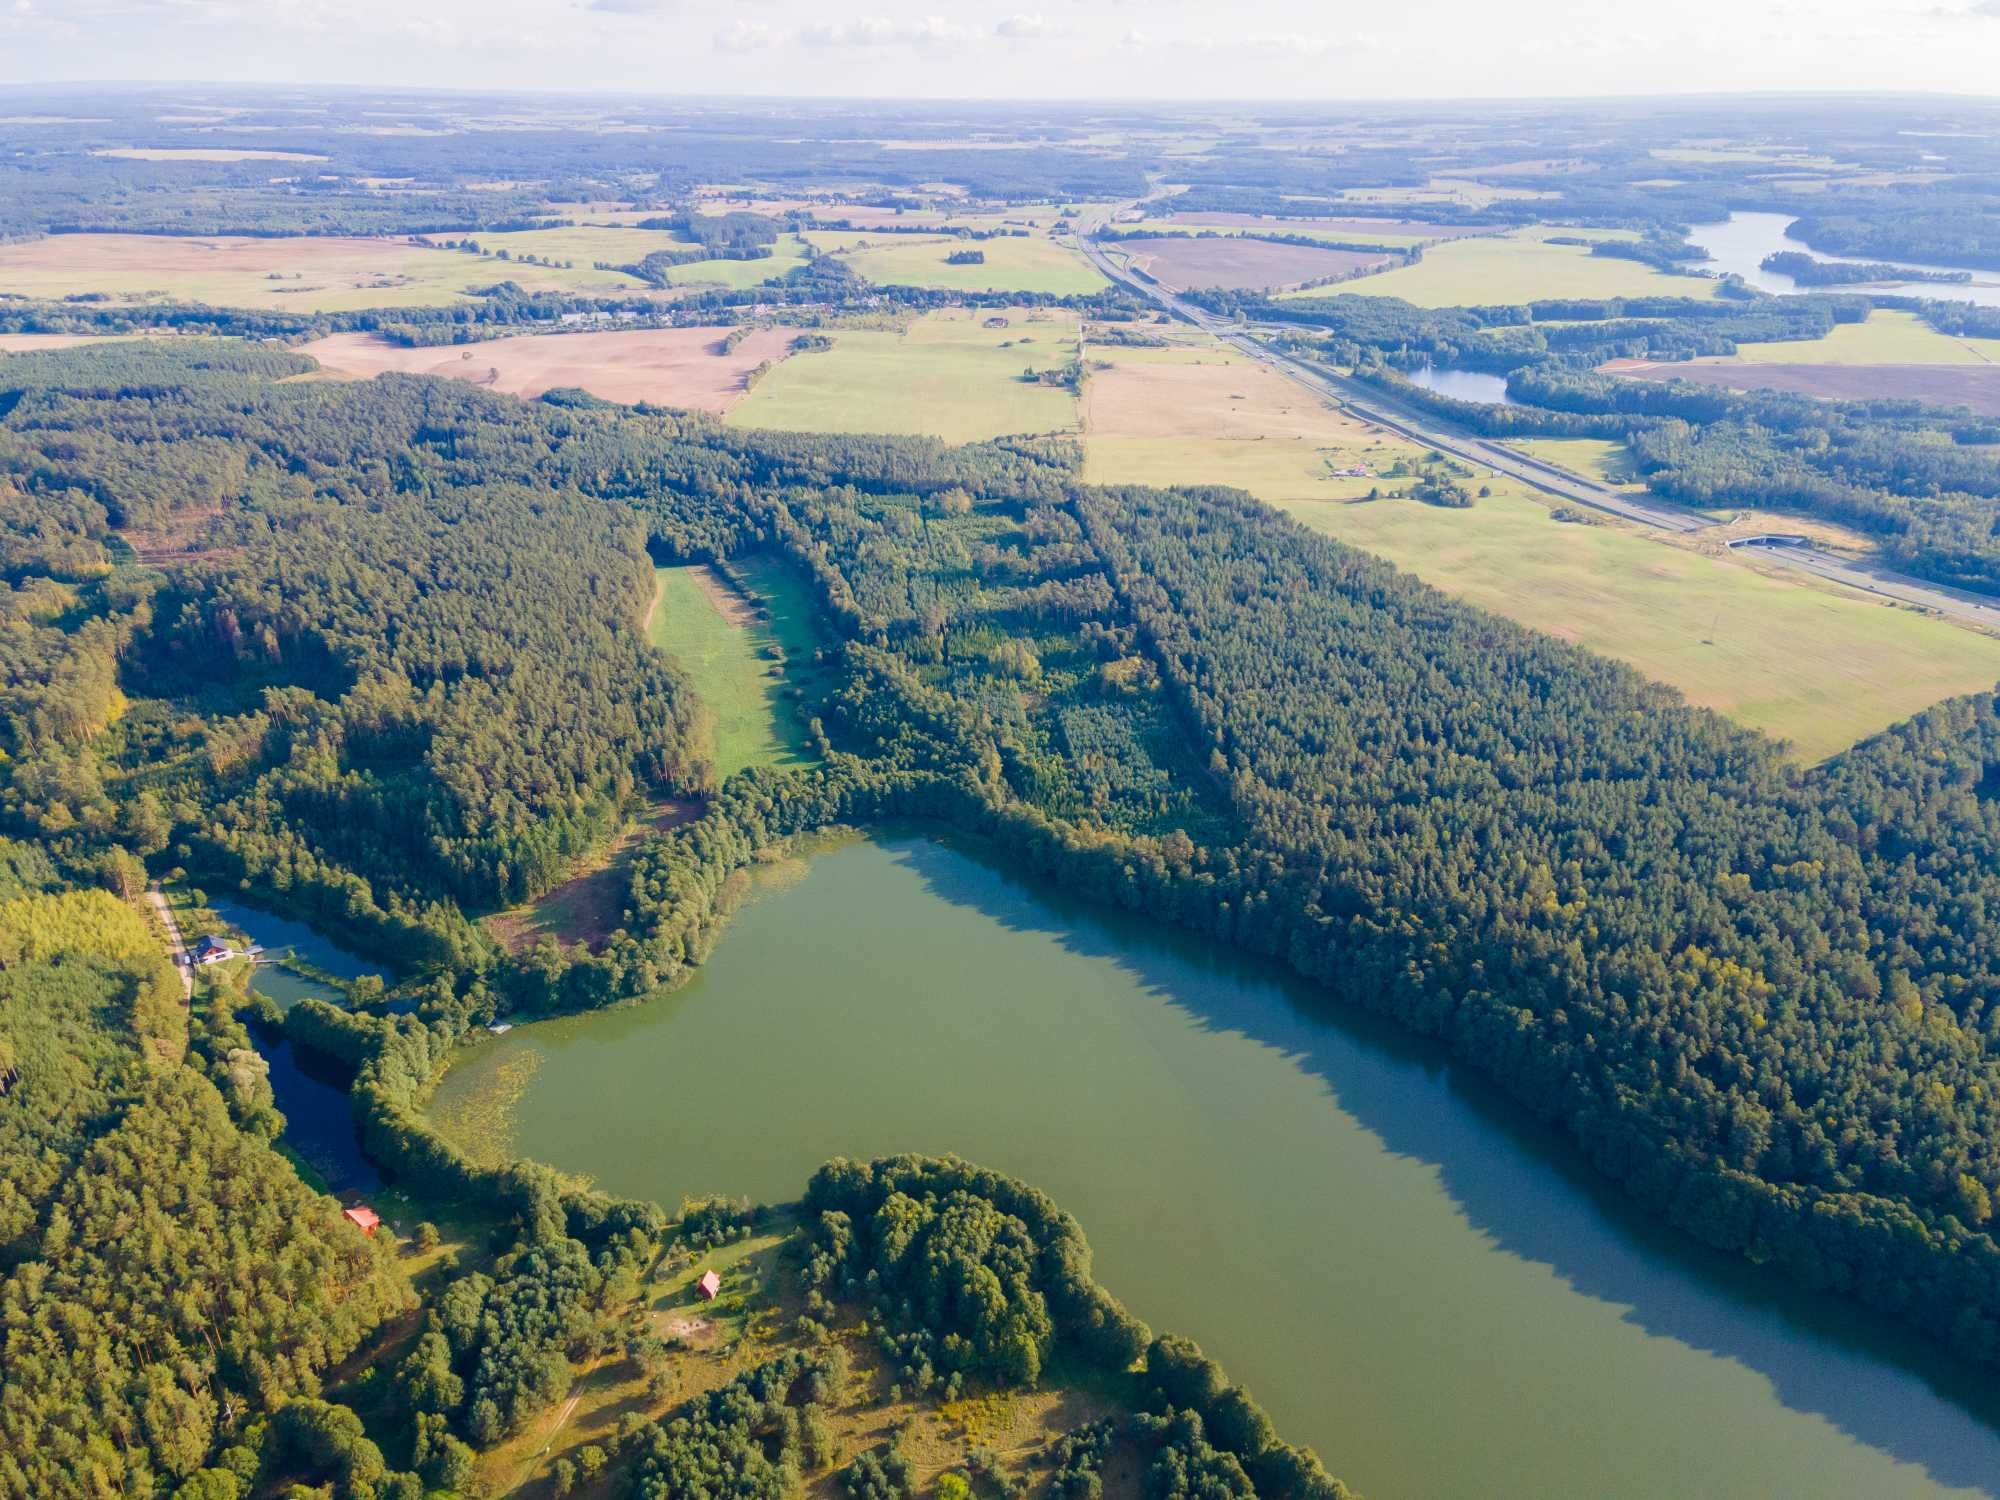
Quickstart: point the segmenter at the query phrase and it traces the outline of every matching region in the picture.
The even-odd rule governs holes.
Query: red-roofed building
[[[721,1282],[718,1274],[712,1269],[705,1272],[695,1285],[703,1300],[713,1300],[718,1296]]]
[[[357,1205],[343,1210],[343,1216],[369,1235],[373,1235],[381,1222],[378,1215],[369,1207]]]

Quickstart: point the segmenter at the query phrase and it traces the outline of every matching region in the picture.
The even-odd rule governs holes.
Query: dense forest
[[[1976,1359],[2000,1352],[2000,1256],[1987,1229],[2000,1176],[1991,994],[2000,938],[1979,915],[1997,898],[1994,700],[1954,702],[1812,774],[1789,771],[1771,746],[1599,659],[1496,621],[1225,494],[1092,493],[1074,485],[1074,451],[1061,442],[970,447],[727,433],[701,422],[589,405],[522,405],[452,385],[389,379],[358,387],[276,385],[217,354],[148,398],[180,351],[41,356],[3,428],[16,484],[73,494],[81,455],[124,516],[200,515],[207,489],[141,456],[164,422],[184,444],[227,430],[241,483],[164,578],[124,566],[59,588],[74,602],[21,634],[41,659],[95,625],[130,706],[108,724],[77,673],[44,683],[11,726],[62,723],[10,768],[9,816],[111,883],[148,854],[251,888],[435,975],[425,1025],[599,1004],[671,981],[707,951],[728,877],[770,843],[827,823],[920,814],[978,829],[1060,879],[1287,960],[1333,989],[1439,1036],[1573,1132],[1602,1166],[1693,1233],[1909,1316]],[[454,588],[501,589],[480,564],[493,544],[570,606],[569,633],[610,655],[630,644],[643,537],[672,557],[777,548],[808,575],[835,630],[833,689],[812,708],[829,757],[823,770],[747,773],[713,790],[685,752],[691,718],[665,665],[601,679],[516,610],[465,609]],[[501,953],[467,918],[535,887],[510,883],[653,787],[713,791],[706,816],[641,848],[623,925],[601,948]],[[294,1023],[351,1064],[376,1155],[400,1171],[473,1184],[420,1121],[440,1037],[404,1022],[379,1041],[305,1007]],[[427,593],[366,566],[375,517],[401,525]],[[559,753],[518,757],[478,736],[508,724]],[[394,627],[368,647],[345,621],[363,600]],[[540,517],[561,520],[561,560],[532,557]],[[79,524],[84,549],[115,541],[103,502]],[[284,596],[309,585],[316,609],[286,613]],[[552,720],[539,683],[566,684]]]

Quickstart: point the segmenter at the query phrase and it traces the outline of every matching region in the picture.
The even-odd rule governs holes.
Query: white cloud
[[[994,28],[995,35],[1010,39],[1032,39],[1047,35],[1050,29],[1044,17],[1040,13],[1011,15],[998,22]]]
[[[749,21],[739,18],[729,27],[717,35],[717,45],[728,52],[748,52],[773,49],[789,45],[794,39],[794,34],[788,30],[760,21]]]

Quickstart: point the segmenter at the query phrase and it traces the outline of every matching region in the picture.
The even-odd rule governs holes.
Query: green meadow
[[[762,558],[745,558],[729,565],[755,598],[739,596],[705,566],[656,568],[657,595],[648,626],[651,643],[678,659],[714,720],[714,762],[719,779],[752,765],[795,767],[815,763],[803,711],[791,692],[803,673],[811,673],[814,642],[812,602],[803,584],[788,569]]]
[[[1407,500],[1286,503],[1280,507],[1309,526],[1379,555],[1469,602],[1625,662],[1747,726],[1789,741],[1800,760],[1818,761],[1948,696],[1991,688],[2000,678],[2000,640],[1839,589],[1763,573],[1748,565],[1648,538],[1616,526],[1559,523],[1536,501],[1502,494],[1483,499],[1471,510],[1446,510]]]

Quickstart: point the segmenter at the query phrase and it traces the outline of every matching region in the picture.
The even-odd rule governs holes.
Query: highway
[[[1695,512],[1615,490],[1584,476],[1460,430],[1449,430],[1432,417],[1406,408],[1375,388],[1324,367],[1285,355],[1239,324],[1210,315],[1164,287],[1116,264],[1094,237],[1097,229],[1135,202],[1075,222],[1076,243],[1081,252],[1105,277],[1148,298],[1168,313],[1275,370],[1357,417],[1417,444],[1520,480],[1543,492],[1659,530],[1682,534],[1697,533],[1719,523]],[[1807,545],[1767,549],[1768,559],[1859,590],[1993,629],[2000,629],[2000,600],[1946,587]]]

